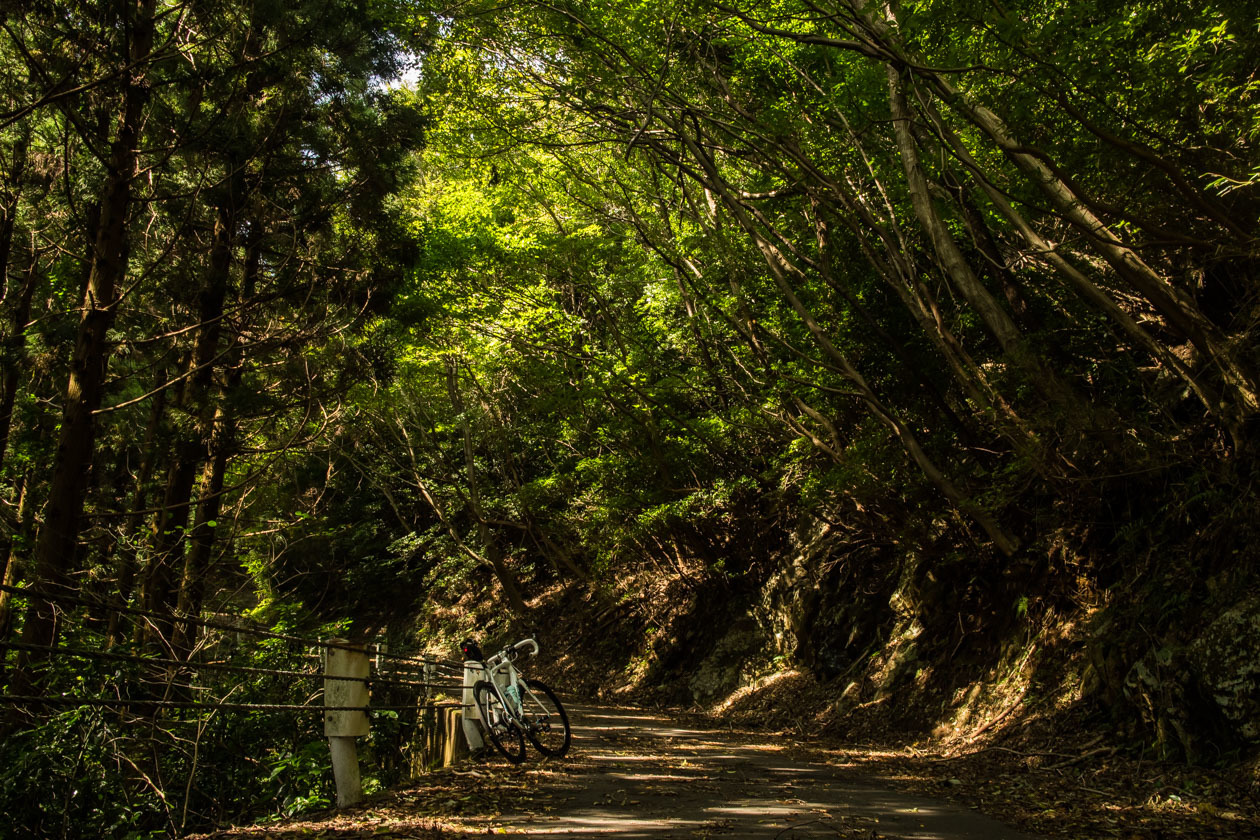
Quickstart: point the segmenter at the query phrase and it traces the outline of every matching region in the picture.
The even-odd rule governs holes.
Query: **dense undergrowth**
[[[137,644],[106,645],[103,637],[87,628],[64,640],[67,649],[84,651],[86,655],[59,660],[44,678],[43,695],[62,702],[27,702],[0,722],[0,800],[5,803],[5,819],[0,836],[7,838],[83,837],[150,838],[179,836],[196,829],[237,822],[274,821],[331,805],[334,800],[330,758],[318,701],[312,711],[266,708],[311,703],[319,691],[318,657],[309,646],[233,633],[208,633],[194,658],[215,668],[242,668],[245,672],[172,668],[121,659],[145,653]],[[409,749],[416,730],[417,711],[373,712],[372,734],[360,746],[366,791],[372,792],[407,780]],[[376,691],[376,705],[416,704],[415,690],[385,687]],[[276,618],[267,629],[281,633],[294,629],[288,618]],[[75,699],[114,701],[111,706],[75,706]],[[149,702],[191,703],[193,708],[152,707]],[[325,638],[336,635],[337,627],[307,628]],[[92,657],[107,648],[113,660]]]

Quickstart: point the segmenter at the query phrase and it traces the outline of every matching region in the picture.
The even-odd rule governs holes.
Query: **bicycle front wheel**
[[[525,726],[525,734],[540,753],[550,757],[563,757],[571,745],[571,731],[567,713],[552,689],[540,681],[532,679],[521,679],[520,684],[522,691],[523,719]]]
[[[490,682],[484,680],[476,683],[473,690],[474,701],[481,719],[482,729],[495,749],[513,764],[520,764],[525,756],[525,742],[521,728],[517,720],[508,710],[498,692]]]

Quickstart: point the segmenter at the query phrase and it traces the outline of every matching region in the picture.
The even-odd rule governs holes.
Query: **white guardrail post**
[[[337,807],[344,808],[359,802],[363,794],[354,738],[369,735],[369,722],[365,710],[329,710],[325,712],[325,734],[329,741],[336,792]],[[370,674],[371,660],[361,645],[350,646],[346,640],[329,638],[325,654],[324,702],[326,707],[368,706],[370,701],[367,680]],[[344,679],[326,679],[330,677],[340,677]]]
[[[462,729],[471,752],[475,753],[484,748],[484,742],[478,724],[480,717],[474,701],[473,687],[478,680],[482,678],[484,670],[480,662],[470,660],[464,662],[464,669],[462,699]]]

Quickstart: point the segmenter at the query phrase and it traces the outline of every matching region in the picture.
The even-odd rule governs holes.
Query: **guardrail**
[[[463,662],[425,655],[392,652],[383,645],[357,644],[342,638],[312,639],[258,627],[242,620],[231,622],[176,612],[162,613],[86,597],[80,594],[0,584],[0,590],[15,597],[92,610],[99,614],[114,612],[148,620],[158,626],[184,625],[222,634],[221,643],[231,634],[281,642],[302,648],[299,657],[314,660],[311,668],[272,668],[201,659],[205,646],[182,659],[168,643],[163,656],[68,645],[38,645],[0,639],[0,661],[7,659],[9,650],[15,651],[29,670],[36,662],[55,658],[105,662],[139,668],[134,681],[110,684],[117,696],[89,696],[61,693],[0,693],[0,705],[11,707],[11,715],[37,720],[39,708],[94,707],[113,709],[147,721],[167,711],[275,713],[318,712],[324,716],[324,735],[328,738],[339,808],[353,804],[363,797],[354,739],[370,734],[371,712],[412,712],[451,706],[433,702],[436,691],[463,698],[457,705],[461,710],[470,704],[468,672]],[[233,702],[229,699],[243,684],[227,685],[219,699],[193,699],[208,688],[198,682],[201,674],[238,675],[244,678],[272,677],[319,682],[300,703]],[[414,694],[412,702],[372,705],[372,689]],[[198,723],[202,718],[184,720],[167,716],[162,723]]]

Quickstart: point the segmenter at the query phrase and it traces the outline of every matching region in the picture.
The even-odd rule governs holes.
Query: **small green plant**
[[[1015,611],[1018,618],[1023,619],[1027,617],[1029,606],[1029,598],[1026,596],[1020,596],[1015,603]]]
[[[331,802],[328,786],[331,775],[331,759],[326,745],[321,741],[311,741],[291,752],[272,750],[266,763],[270,769],[264,785],[271,790],[267,801],[279,803],[278,811],[272,816],[276,818],[288,818],[307,810],[329,806]]]

